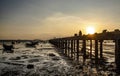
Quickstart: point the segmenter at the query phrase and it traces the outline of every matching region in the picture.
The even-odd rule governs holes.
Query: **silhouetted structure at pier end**
[[[113,40],[115,43],[115,55],[116,71],[118,73],[120,73],[120,33],[119,29],[115,29],[114,31],[108,32],[107,30],[103,30],[103,32],[101,33],[97,33],[90,35],[91,34],[86,35],[82,35],[82,33],[80,30],[79,34],[73,34],[75,35],[70,37],[60,38],[50,39],[49,42],[53,44],[57,47],[63,50],[63,54],[64,54],[69,57],[73,59],[74,60],[79,61],[80,54],[82,51],[83,55],[82,53],[83,59],[83,63],[85,62],[88,56],[87,52],[86,43],[87,40],[90,40],[90,48],[89,57],[92,59],[93,58],[92,55],[93,57],[92,52],[93,51],[92,48],[93,47],[92,44],[93,44],[92,41],[94,41],[95,46],[94,46],[95,48],[94,53],[95,51],[94,55],[95,65],[99,65],[98,64],[100,61],[101,60],[103,59],[103,41],[106,40]],[[81,46],[79,45],[80,43],[78,42],[82,41],[82,45]],[[79,47],[82,47],[82,49],[79,49]],[[99,43],[99,47],[98,45]]]

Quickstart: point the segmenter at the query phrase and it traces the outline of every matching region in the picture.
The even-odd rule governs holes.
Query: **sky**
[[[95,32],[100,33],[98,32],[102,32],[102,30],[107,29],[108,31],[112,31],[115,29],[120,29],[120,0],[0,0],[0,39],[50,39],[56,37],[62,37],[71,36],[75,34],[73,33],[78,33],[80,29],[84,35],[85,33],[86,35],[86,29],[88,26],[92,26],[95,28]]]

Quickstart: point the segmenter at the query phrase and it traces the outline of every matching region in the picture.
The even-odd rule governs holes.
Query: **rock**
[[[6,60],[7,58],[8,57],[4,57],[0,58],[0,60]]]
[[[88,72],[88,67],[87,66],[83,66],[83,72]]]
[[[39,59],[31,59],[27,61],[31,63],[35,62],[39,62]]]
[[[51,53],[47,54],[50,56],[57,56],[55,54]]]
[[[25,59],[29,58],[25,55],[20,56],[24,59]]]
[[[56,57],[52,58],[52,60],[60,60],[60,58],[59,57]]]
[[[93,68],[91,69],[92,73],[93,76],[97,76],[97,69],[95,68]]]
[[[51,73],[54,71],[53,68],[48,67],[47,70],[50,74]]]
[[[83,69],[83,66],[81,65],[77,65],[76,64],[75,69]]]
[[[17,71],[8,71],[4,73],[0,76],[15,76],[19,75],[19,72]]]
[[[28,64],[27,67],[29,69],[33,69],[34,67],[34,65],[32,64]]]
[[[20,57],[16,57],[16,60],[20,60],[22,58]]]
[[[8,60],[20,60],[22,58],[20,57],[14,57],[16,58],[13,57]]]
[[[25,76],[41,76],[37,73],[33,73],[29,72],[31,73],[28,72]]]

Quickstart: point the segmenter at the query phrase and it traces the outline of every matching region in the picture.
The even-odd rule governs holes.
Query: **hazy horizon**
[[[88,26],[92,26],[95,28],[95,32],[102,32],[102,30],[107,29],[108,31],[112,31],[115,29],[120,29],[120,9],[120,0],[0,0],[0,39],[48,39],[56,37],[60,37],[71,36],[75,34],[73,33],[78,33],[80,29],[85,35],[86,33],[86,29]]]

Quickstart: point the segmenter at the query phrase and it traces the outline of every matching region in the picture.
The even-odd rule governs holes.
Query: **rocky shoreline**
[[[95,66],[94,62],[90,62],[90,61],[88,58],[84,64],[83,65],[82,58],[80,59],[82,60],[78,62],[80,63],[77,63],[71,59],[68,58],[63,55],[62,54],[60,50],[61,49],[57,49],[52,45],[48,43],[42,44],[40,43],[37,47],[38,48],[27,48],[22,44],[20,44],[16,45],[15,53],[5,53],[3,54],[0,52],[0,76],[120,76],[116,73],[115,68],[115,63],[111,62],[104,62],[103,64]],[[42,48],[41,46],[42,45]]]

